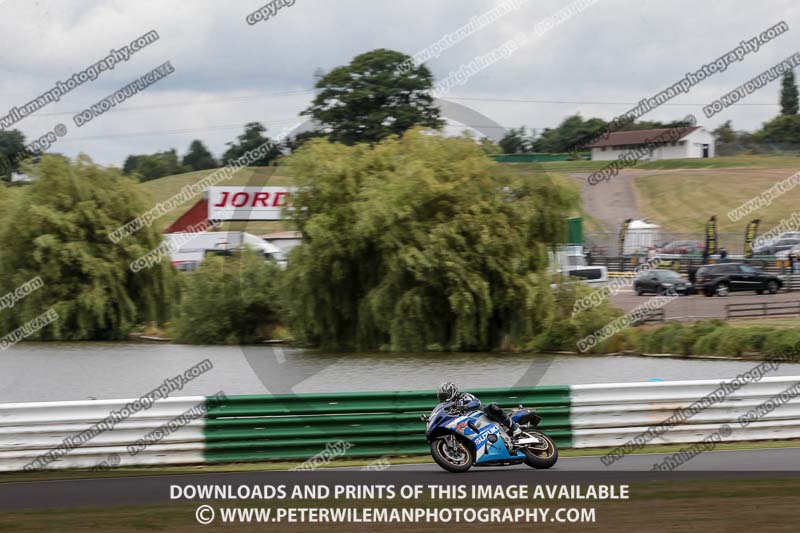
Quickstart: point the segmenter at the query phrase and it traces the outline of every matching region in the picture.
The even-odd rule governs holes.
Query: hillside
[[[639,208],[649,219],[672,231],[685,232],[702,232],[706,221],[712,215],[717,215],[718,231],[724,233],[744,234],[746,224],[753,218],[761,218],[761,234],[800,209],[800,186],[774,199],[771,205],[763,207],[735,222],[727,217],[728,212],[766,191],[776,183],[798,172],[797,166],[784,168],[723,168],[700,170],[678,170],[652,173],[635,177],[635,184],[640,200]]]
[[[738,222],[731,222],[727,213],[797,171],[800,166],[800,157],[786,156],[736,156],[707,159],[694,159],[659,161],[641,164],[624,172],[631,175],[641,214],[673,232],[702,232],[705,222],[710,215],[717,214],[720,233],[743,234],[746,223],[752,218],[762,218],[762,231],[769,229],[796,210],[800,210],[800,187],[775,200],[771,206],[762,209]],[[534,178],[545,175],[564,180],[579,188],[581,180],[565,178],[571,174],[575,177],[583,176],[603,166],[607,162],[593,161],[566,161],[558,162],[501,164],[502,172]],[[154,204],[174,195],[183,187],[211,174],[213,169],[165,177],[143,183],[141,187],[151,196]],[[247,167],[220,185],[289,185],[291,179],[282,175],[280,167]],[[289,228],[280,222],[237,222],[224,225],[224,229],[240,229],[260,234]],[[606,230],[590,210],[583,209],[572,214],[583,216],[585,223],[585,232],[616,231],[616,227]],[[175,209],[159,221],[162,229],[173,222],[197,200],[192,200]],[[583,194],[604,195],[602,186],[583,188]]]
[[[169,176],[139,184],[151,197],[153,204],[167,199],[178,193],[185,186],[196,182],[215,171],[214,169]],[[247,167],[240,170],[229,179],[218,184],[222,186],[262,186],[273,185],[277,186],[290,184],[289,178],[280,175],[280,169],[276,167]],[[260,234],[286,229],[281,222],[233,222],[224,224],[222,229],[246,230],[251,233]],[[179,217],[200,198],[198,197],[184,203],[157,221],[160,228],[165,228]]]
[[[724,235],[726,243],[721,244],[741,249],[746,223],[754,218],[762,218],[761,233],[768,230],[799,209],[800,187],[777,198],[770,206],[766,206],[738,221],[732,221],[727,216],[729,212],[767,190],[778,182],[792,176],[800,168],[800,156],[736,156],[707,159],[688,159],[647,162],[624,170],[610,181],[591,186],[585,181],[588,175],[605,163],[597,161],[579,162],[548,162],[539,164],[513,165],[517,172],[563,172],[572,178],[581,187],[583,196],[583,209],[588,215],[590,224],[586,224],[586,232],[605,232],[616,234],[620,222],[626,218],[646,218],[676,235],[663,235],[666,240],[687,239],[701,239],[705,223],[711,215],[717,215],[719,232]]]
[[[641,162],[630,168],[635,169],[655,170],[660,169],[700,169],[746,167],[771,168],[791,168],[800,165],[800,157],[796,156],[746,155],[700,159],[678,159],[648,162]],[[558,161],[531,163],[503,163],[507,166],[533,172],[591,172],[602,168],[609,164],[609,161],[598,161],[576,160],[574,161]]]
[[[206,170],[164,177],[139,184],[150,195],[153,204],[167,199],[176,194],[185,186],[198,181],[215,171]],[[219,185],[223,186],[250,185],[248,186],[287,185],[291,184],[291,179],[280,174],[281,167],[248,167],[241,170],[232,177]],[[533,164],[500,164],[501,170],[514,175],[526,175],[532,178],[547,175],[561,181],[571,187],[575,187],[574,181],[565,179],[560,173],[540,168]],[[258,222],[233,222],[224,224],[221,229],[245,230],[251,233],[260,234],[292,228],[281,222],[260,221]],[[165,228],[183,214],[198,199],[195,198],[174,209],[158,221],[159,227]],[[581,211],[576,211],[572,216],[583,216],[589,230],[600,229],[589,215]]]

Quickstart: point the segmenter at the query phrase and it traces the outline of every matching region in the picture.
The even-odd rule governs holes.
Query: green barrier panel
[[[394,415],[333,415],[329,416],[319,415],[304,417],[240,418],[234,419],[213,419],[208,421],[205,429],[207,442],[231,439],[262,438],[269,437],[277,438],[294,436],[303,438],[325,435],[335,436],[357,434],[395,433],[400,434],[418,434],[426,428],[424,422],[420,421],[418,414],[407,413]],[[569,408],[547,408],[536,411],[543,419],[539,427],[544,430],[565,429],[570,428],[569,415]]]
[[[318,452],[325,449],[326,445],[339,441],[347,442],[355,446],[370,444],[384,444],[388,443],[397,444],[405,443],[422,444],[427,442],[423,433],[400,435],[391,434],[387,434],[371,436],[351,435],[346,438],[334,439],[328,436],[301,439],[295,438],[243,440],[230,440],[218,442],[208,442],[205,450],[256,449],[261,449],[265,450],[291,448],[312,448]],[[569,438],[569,430],[554,430],[547,433],[556,440]]]
[[[221,417],[206,419],[207,426],[217,428],[228,428],[240,426],[265,425],[270,426],[285,426],[308,424],[320,424],[334,420],[340,424],[353,424],[380,423],[412,421],[419,421],[419,414],[415,413],[364,413],[360,414],[345,414],[329,415],[323,414],[296,416],[278,416],[258,418]],[[561,417],[569,417],[570,412],[569,407],[545,407],[536,408],[536,412],[548,418]]]
[[[324,438],[329,441],[334,438],[347,440],[356,436],[366,436],[379,435],[383,438],[391,438],[406,435],[419,436],[424,434],[425,426],[421,424],[409,425],[399,426],[385,425],[375,426],[332,428],[319,429],[314,427],[298,429],[294,431],[290,430],[255,429],[251,430],[227,430],[219,432],[207,432],[205,441],[210,445],[211,443],[231,441],[243,441],[249,439],[291,439],[301,442],[306,442],[311,439],[318,438]],[[539,428],[550,433],[554,433],[560,430],[570,430],[569,426],[546,426],[542,423]]]
[[[206,461],[212,463],[244,462],[290,460],[304,460],[319,454],[321,449],[313,449],[289,451],[285,450],[268,452],[264,451],[235,452],[206,452]],[[379,446],[369,447],[355,447],[346,451],[344,455],[339,457],[349,458],[356,457],[374,457],[410,455],[423,455],[429,453],[429,448],[426,442],[425,446],[407,447]]]
[[[324,453],[327,445],[332,445],[336,442],[332,440],[326,440],[324,444],[314,447],[286,447],[277,449],[255,446],[250,448],[244,447],[210,448],[205,451],[205,457],[207,462],[221,463],[226,462],[243,462],[289,460],[304,460]],[[422,437],[412,442],[390,443],[382,442],[383,446],[357,445],[348,449],[342,454],[337,454],[337,458],[426,455],[430,453],[429,443]],[[559,448],[565,449],[570,447],[571,440],[568,435],[569,431],[548,433]]]
[[[436,404],[434,391],[406,391],[380,393],[368,392],[362,393],[255,396],[233,396],[223,399],[215,398],[207,401],[208,418],[215,418],[237,416],[281,416],[313,414],[335,414],[385,412],[429,412]],[[505,407],[512,407],[522,403],[527,407],[560,406],[569,404],[569,387],[540,387],[524,389],[480,389],[472,391],[485,403],[495,402]]]
[[[419,419],[420,415],[429,413],[437,403],[434,391],[399,391],[395,392],[323,393],[295,395],[250,395],[221,398],[207,398],[206,424],[204,429],[206,444],[205,457],[210,462],[289,460],[307,459],[323,452],[338,440],[352,445],[342,456],[340,447],[338,457],[360,457],[390,455],[413,455],[430,453],[425,436],[425,424]],[[516,408],[519,404],[535,409],[543,419],[539,427],[549,433],[559,447],[570,447],[571,440],[569,387],[552,386],[547,387],[471,389],[485,403],[495,402],[505,408]]]

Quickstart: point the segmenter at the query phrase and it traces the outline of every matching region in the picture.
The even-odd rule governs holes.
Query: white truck
[[[286,257],[280,248],[255,235],[240,231],[219,231],[217,232],[180,233],[165,234],[164,238],[170,244],[171,260],[176,269],[180,271],[193,271],[197,269],[207,255],[228,255],[246,248],[252,249],[263,253],[265,260],[273,261],[284,269],[286,265]]]

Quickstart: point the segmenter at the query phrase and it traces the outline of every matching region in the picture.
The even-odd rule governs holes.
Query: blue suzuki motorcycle
[[[452,402],[444,402],[436,406],[429,416],[422,415],[422,420],[427,422],[426,437],[430,444],[432,457],[439,466],[447,471],[456,473],[465,472],[473,466],[506,466],[524,463],[535,469],[546,469],[551,467],[558,461],[558,450],[552,439],[536,428],[541,419],[533,410],[521,407],[510,413],[511,418],[520,425],[523,433],[514,441],[502,425],[492,420],[479,408],[473,408]]]

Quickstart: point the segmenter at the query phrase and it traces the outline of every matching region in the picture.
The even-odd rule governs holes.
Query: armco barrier
[[[278,460],[303,460],[319,453],[338,440],[352,444],[344,453],[350,457],[426,454],[428,449],[419,415],[430,411],[435,403],[434,391],[391,392],[343,393],[263,396],[199,397],[163,399],[64,454],[46,455],[129,402],[125,400],[15,404],[0,404],[0,471],[18,471],[40,457],[37,466],[45,468],[90,468],[105,462],[120,466]],[[471,390],[485,402],[496,402],[507,409],[520,404],[537,408],[543,419],[541,425],[563,449],[622,445],[719,388],[721,380]],[[766,377],[755,383],[747,384],[653,439],[652,444],[698,442],[725,423],[734,430],[728,440],[756,440],[800,438],[800,399],[795,397],[747,427],[740,428],[737,419],[751,409],[791,387],[800,385],[800,377]],[[128,447],[199,404],[206,415],[168,432],[159,442],[131,455]]]
[[[247,461],[308,458],[325,449],[326,444],[339,440],[353,444],[346,456],[373,456],[428,453],[428,446],[424,436],[424,425],[419,419],[420,414],[429,413],[436,403],[434,391],[411,391],[405,392],[289,395],[281,396],[240,396],[214,402],[210,405],[206,429],[207,446],[206,459],[211,462]],[[523,389],[486,389],[475,391],[485,402],[495,402],[508,407],[519,405],[539,406],[554,439],[563,446],[569,446],[569,387],[540,387]]]

